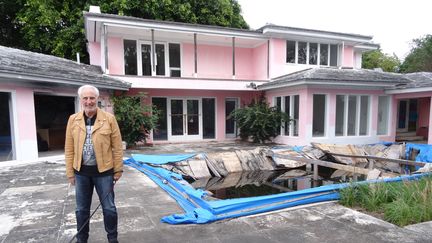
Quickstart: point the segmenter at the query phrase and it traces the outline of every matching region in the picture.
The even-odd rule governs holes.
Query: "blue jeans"
[[[76,205],[76,210],[77,230],[79,230],[86,222],[90,216],[90,209],[92,200],[93,190],[95,188],[102,205],[104,220],[105,231],[107,232],[108,242],[116,242],[118,233],[117,230],[118,218],[116,208],[114,201],[113,180],[113,175],[103,176],[98,177],[92,176],[87,176],[75,174]],[[89,226],[90,222],[88,222],[77,236],[78,242],[87,242],[89,235]]]

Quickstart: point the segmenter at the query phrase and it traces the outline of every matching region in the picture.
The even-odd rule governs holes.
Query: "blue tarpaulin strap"
[[[325,201],[338,200],[340,197],[339,190],[352,185],[365,183],[394,182],[404,180],[416,180],[427,174],[422,174],[375,180],[352,183],[345,183],[328,185],[297,191],[264,196],[208,201],[203,198],[208,194],[200,189],[196,190],[190,184],[183,180],[181,175],[166,170],[162,168],[153,167],[137,160],[144,157],[135,155],[131,159],[125,160],[126,164],[144,173],[175,199],[185,212],[182,214],[175,214],[163,217],[160,221],[172,224],[185,224],[189,223],[202,224],[224,219],[250,215],[265,212],[301,205]],[[184,157],[190,158],[191,154]]]
[[[196,156],[196,154],[166,154],[152,155],[136,154],[132,154],[133,159],[137,161],[154,164],[164,164],[172,162],[177,162],[186,160],[192,157]]]

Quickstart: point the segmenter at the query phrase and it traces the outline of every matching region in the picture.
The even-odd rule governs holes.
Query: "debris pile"
[[[203,154],[199,154],[185,161],[161,165],[166,169],[176,172],[184,176],[195,179],[215,177],[224,178],[233,173],[257,171],[271,171],[285,169],[303,168],[306,166],[313,166],[314,170],[318,170],[318,166],[322,166],[334,169],[332,177],[351,176],[354,174],[362,174],[367,176],[367,179],[373,179],[390,177],[394,177],[403,174],[413,172],[416,167],[423,167],[426,163],[411,161],[415,158],[405,158],[405,144],[393,144],[387,145],[383,144],[367,145],[339,145],[329,144],[313,143],[309,146],[281,146],[265,148],[258,148],[251,150],[242,150],[218,152]],[[238,173],[236,177],[236,183],[242,180]],[[244,176],[250,176],[248,173]],[[414,150],[412,154],[416,154]]]

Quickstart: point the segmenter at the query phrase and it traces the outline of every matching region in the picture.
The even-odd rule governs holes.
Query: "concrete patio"
[[[160,217],[183,212],[173,199],[142,173],[126,165],[124,175],[115,187],[116,199],[119,215],[119,242],[243,242],[247,243],[260,242],[373,242],[432,242],[432,221],[402,228],[362,213],[340,206],[336,201],[299,207],[202,225],[171,225],[160,222]],[[68,185],[65,176],[63,155],[40,159],[36,162],[15,163],[9,162],[0,162],[0,242],[68,242],[76,232],[76,226],[74,210],[74,188]],[[174,144],[160,145],[127,151],[126,155],[133,153],[142,153],[153,154],[205,152],[238,148],[247,149],[248,144],[224,143]],[[91,221],[91,234],[89,242],[107,242],[100,208]],[[94,197],[92,209],[98,205],[98,199]]]

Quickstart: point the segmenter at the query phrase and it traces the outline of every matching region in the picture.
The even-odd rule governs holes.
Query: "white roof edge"
[[[334,85],[341,86],[339,85],[348,86],[355,86],[355,87],[359,86],[363,87],[365,86],[365,82],[360,82],[356,83],[350,82],[336,82],[332,81],[328,82],[320,81],[308,81],[302,80],[300,81],[299,81],[284,83],[277,84],[273,86],[260,88],[258,85],[257,90],[271,90],[277,88],[287,87],[301,85],[311,85],[309,84],[318,85],[326,85],[322,87],[324,87],[328,85]],[[373,86],[377,88],[389,87],[394,86],[393,84],[381,84],[378,86]]]
[[[265,36],[258,32],[237,30],[217,29],[213,27],[208,28],[201,26],[192,27],[190,26],[183,26],[174,24],[166,23],[157,23],[145,22],[144,18],[142,21],[123,19],[118,19],[112,18],[105,16],[88,16],[84,15],[85,19],[85,22],[89,21],[93,21],[102,23],[108,25],[127,27],[144,28],[151,29],[168,30],[181,32],[192,33],[212,34],[219,35],[228,35],[233,36],[254,38],[261,39],[269,39]]]
[[[314,32],[313,30],[309,30],[305,29],[305,31],[299,30],[273,30],[269,31],[265,29],[263,29],[263,34],[267,34],[271,35],[271,33],[281,34],[294,35],[298,35],[302,36],[320,38],[331,39],[335,39],[343,41],[348,41],[364,43],[365,42],[369,42],[373,39],[370,37],[366,37],[362,38],[361,36],[356,37],[352,36],[353,37],[343,36],[344,35],[350,35],[352,34],[348,34],[340,33],[341,34],[335,33],[333,34],[330,32],[327,33],[319,31]]]
[[[398,89],[386,90],[385,93],[388,94],[398,94],[409,93],[424,92],[428,92],[432,91],[432,87],[423,87],[419,88],[410,88]]]

